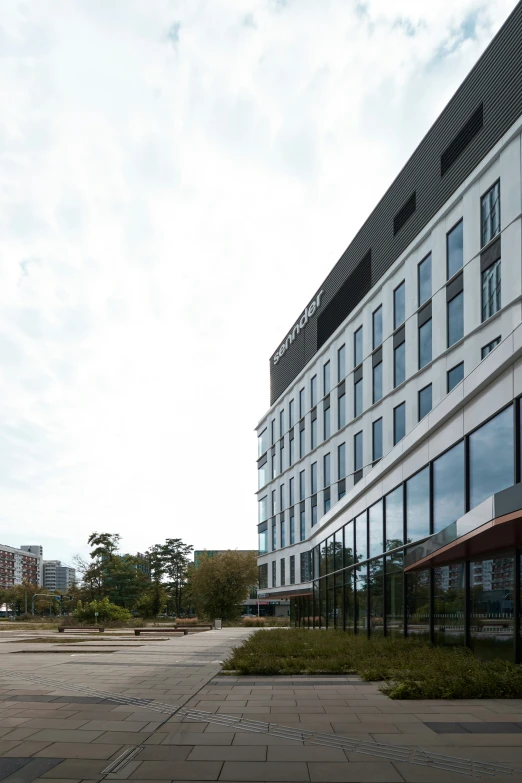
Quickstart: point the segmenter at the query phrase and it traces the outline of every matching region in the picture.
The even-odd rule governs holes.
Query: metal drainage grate
[[[79,685],[9,670],[0,670],[0,677],[16,678],[55,689],[71,690],[123,704],[131,705],[168,715],[178,714],[189,721],[206,722],[229,727],[233,730],[267,734],[284,738],[303,744],[336,748],[397,762],[408,763],[466,775],[477,778],[489,776],[521,774],[522,771],[499,765],[444,755],[416,748],[383,744],[332,734],[326,734],[277,724],[245,719],[230,715],[212,713],[145,700],[92,689]],[[104,770],[104,774],[117,772],[141,751],[141,746],[129,749]]]
[[[125,766],[143,750],[144,746],[137,746],[135,747],[127,748],[124,752],[107,766],[101,773],[101,775],[120,772]]]

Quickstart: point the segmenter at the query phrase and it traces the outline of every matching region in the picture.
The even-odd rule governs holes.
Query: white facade
[[[268,565],[268,586],[271,594],[288,591],[290,569],[289,556],[295,556],[295,585],[307,587],[300,574],[300,553],[309,551],[338,528],[341,520],[355,517],[522,393],[522,183],[521,118],[494,148],[331,337],[257,425],[258,437],[267,429],[268,441],[267,483],[258,490],[259,508],[266,497],[266,515],[261,513],[258,522],[267,522],[268,552],[259,556],[259,565]],[[481,241],[481,198],[496,182],[500,182],[501,308],[483,322],[481,254],[485,251]],[[447,234],[461,219],[463,223],[463,293],[464,337],[447,348]],[[418,285],[418,264],[431,252],[432,360],[419,370]],[[405,309],[406,381],[394,388],[393,302],[395,289],[405,280]],[[372,403],[372,314],[381,304],[383,317],[382,352],[382,399]],[[354,333],[363,326],[363,412],[354,418]],[[336,386],[338,350],[346,346],[345,400],[347,425],[338,430]],[[330,438],[323,439],[323,366],[330,361]],[[310,386],[312,377],[317,376],[317,447],[310,448]],[[382,458],[372,467],[372,423],[382,417]],[[346,495],[338,501],[338,446],[346,444]],[[354,484],[354,436],[361,431],[363,446],[363,478]],[[305,455],[299,458],[299,390],[305,389]],[[405,437],[394,446],[394,408],[405,402]],[[299,474],[305,470],[305,538],[300,542],[299,515]],[[419,391],[432,384],[432,410],[419,422]],[[330,454],[331,509],[324,513],[324,456]],[[290,544],[289,513],[289,479],[294,478],[295,544]],[[289,450],[288,415],[290,401],[294,400],[294,464],[288,465]],[[464,362],[464,379],[448,393],[448,371]],[[271,428],[275,419],[276,476],[272,479]],[[500,345],[482,359],[482,349],[500,336]],[[286,547],[281,547],[281,513],[285,514]],[[317,496],[317,523],[312,527],[312,494]],[[311,486],[312,464],[317,462],[317,488]],[[281,472],[279,441],[283,436],[285,461]],[[281,559],[285,559],[285,586],[281,585]],[[280,507],[280,485],[284,485],[285,508]],[[276,523],[276,549],[272,545],[272,522]],[[285,431],[280,432],[280,411],[284,411]],[[275,583],[272,578],[272,562],[277,562]]]

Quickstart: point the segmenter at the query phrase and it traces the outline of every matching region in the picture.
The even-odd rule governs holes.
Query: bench
[[[202,625],[200,626],[178,626],[178,630],[182,630],[190,632],[195,632],[211,630],[213,629],[213,625]]]
[[[105,630],[104,626],[82,627],[66,626],[68,627],[59,627],[58,630],[59,633],[65,633],[65,631],[70,631],[75,633],[84,631],[87,632],[97,631],[102,634]]]
[[[187,635],[188,633],[187,629],[171,628],[155,628],[147,627],[149,628],[134,629],[135,636],[140,636],[141,633],[152,633],[156,634],[160,636],[167,633],[172,634]]]

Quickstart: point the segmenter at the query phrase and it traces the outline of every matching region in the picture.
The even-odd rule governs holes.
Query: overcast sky
[[[44,556],[70,562],[92,531],[121,532],[125,551],[142,551],[168,537],[180,537],[197,548],[256,547],[256,424],[269,406],[269,358],[319,285],[516,3],[510,0],[126,0],[2,0],[0,14],[0,544],[44,544]]]

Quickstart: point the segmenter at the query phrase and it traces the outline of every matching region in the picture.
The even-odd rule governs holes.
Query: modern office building
[[[75,569],[62,564],[60,560],[43,560],[43,586],[49,590],[62,590],[66,591],[75,584],[76,578],[76,573]]]
[[[5,545],[0,545],[0,588],[8,588],[26,582],[32,584],[40,584],[39,580],[41,573],[41,558],[38,554],[28,551],[23,547],[19,549]]]
[[[480,655],[520,660],[522,505],[522,176],[522,6],[520,2],[304,309],[291,322],[270,361],[271,407],[258,424],[259,575],[261,596],[270,600],[290,598],[294,623],[305,626],[341,628],[352,633],[425,636],[439,643],[468,645]]]

